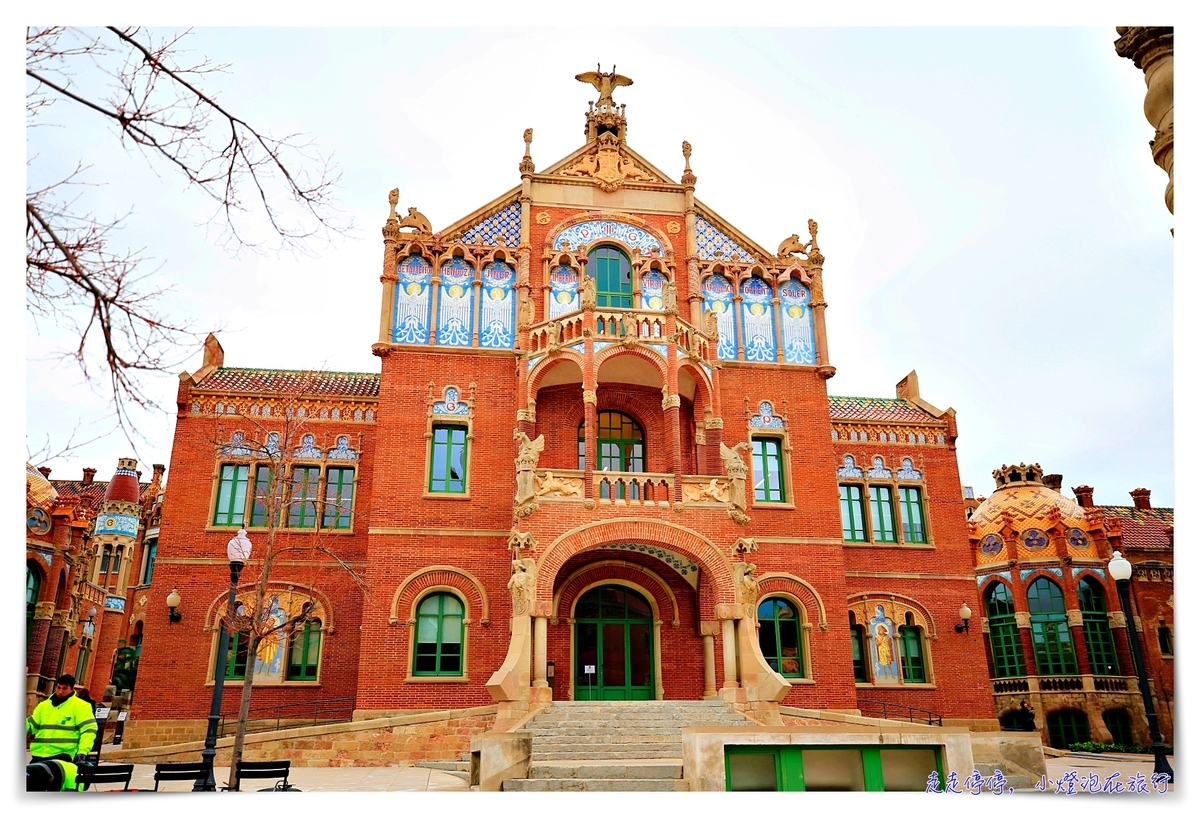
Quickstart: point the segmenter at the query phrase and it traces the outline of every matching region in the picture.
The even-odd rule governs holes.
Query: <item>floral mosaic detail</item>
[[[515,340],[516,308],[516,297],[514,287],[516,272],[512,266],[504,262],[494,261],[485,266],[482,271],[482,282],[480,312],[480,346],[486,348],[511,348]]]
[[[1085,534],[1079,528],[1072,528],[1067,533],[1067,540],[1070,545],[1078,549],[1083,549],[1087,548],[1089,544],[1089,540]]]
[[[760,277],[754,276],[741,283],[742,307],[742,327],[744,342],[744,353],[746,361],[771,362],[776,361],[776,352],[773,309],[771,304],[772,288]]]
[[[750,422],[751,427],[756,428],[772,428],[781,429],[785,427],[782,418],[774,414],[774,409],[772,403],[768,401],[761,401],[758,407],[758,414],[751,417]]]
[[[659,547],[635,543],[615,543],[600,546],[601,549],[612,550],[630,551],[647,554],[656,557],[667,564],[683,577],[698,576],[698,567],[696,563],[685,557],[674,552]]]
[[[444,392],[444,399],[434,403],[432,413],[436,415],[465,415],[469,414],[469,408],[467,404],[459,400],[459,392],[457,388],[453,387],[447,387]]]
[[[243,432],[234,432],[232,436],[229,444],[222,447],[221,452],[222,456],[231,457],[249,457],[252,453],[250,448],[245,445],[245,436]]]
[[[844,465],[837,470],[837,476],[843,478],[863,478],[863,471],[855,465],[854,457],[847,454],[844,458]]]
[[[782,335],[785,362],[797,364],[815,365],[815,348],[812,311],[810,307],[811,293],[798,279],[792,278],[780,287]]]
[[[897,471],[896,476],[898,480],[919,481],[923,479],[922,472],[913,468],[913,463],[911,458],[902,458],[901,468]]]
[[[432,265],[415,252],[398,265],[392,335],[392,342],[404,344],[422,344],[428,341],[430,320]]]
[[[1006,571],[1002,572],[995,572],[983,575],[977,577],[977,586],[981,587],[987,580],[994,578],[1002,578],[1006,580],[1010,583],[1012,582],[1012,576],[1010,571]]]
[[[467,244],[514,247],[520,246],[521,214],[519,202],[514,201],[493,214],[485,218],[462,232],[462,241]]]
[[[660,311],[664,308],[663,292],[667,279],[664,275],[656,270],[651,270],[641,277],[642,309]]]
[[[336,447],[328,452],[327,457],[328,460],[341,460],[350,461],[358,459],[358,452],[348,447],[348,436],[338,436]]]
[[[313,435],[310,434],[302,436],[301,445],[293,451],[293,458],[316,459],[322,459],[322,450],[315,446],[315,439]]]
[[[1049,541],[1045,533],[1038,529],[1030,529],[1022,534],[1022,540],[1027,548],[1031,550],[1040,550],[1044,548],[1048,545]]]
[[[980,543],[980,549],[982,553],[989,557],[994,557],[1002,551],[1004,546],[1003,542],[1000,538],[993,534],[988,534]]]
[[[1040,570],[1054,575],[1062,579],[1063,577],[1063,573],[1061,567],[1045,567],[1041,568],[1035,568],[1023,569],[1020,571],[1020,575],[1022,583],[1028,580],[1029,577]]]
[[[550,270],[549,277],[550,290],[549,317],[554,318],[579,310],[580,306],[578,290],[579,283],[576,271],[566,264],[560,264]]]
[[[268,456],[280,454],[280,433],[272,432],[268,436],[265,446],[266,453]]]
[[[473,308],[473,270],[466,262],[457,257],[441,265],[438,275],[441,279],[438,309],[439,315],[437,333],[437,344],[447,346],[470,346]]]
[[[867,477],[873,479],[879,479],[890,480],[892,475],[890,470],[886,468],[882,457],[877,456],[873,458],[872,468],[867,473]]]
[[[696,231],[698,256],[702,260],[732,260],[744,262],[753,262],[754,258],[731,238],[700,215],[696,215]]]
[[[595,220],[573,225],[560,232],[553,240],[552,247],[556,250],[571,250],[598,240],[611,239],[619,241],[644,255],[656,254],[661,256],[664,251],[658,239],[645,230],[635,226],[611,220]]]
[[[104,604],[104,609],[122,612],[125,610],[125,603],[126,601],[122,596],[106,596]]]
[[[701,287],[704,300],[703,306],[705,312],[711,311],[716,314],[718,331],[717,352],[721,360],[735,360],[737,356],[735,320],[733,305],[733,285],[722,275],[714,275],[706,278]]]

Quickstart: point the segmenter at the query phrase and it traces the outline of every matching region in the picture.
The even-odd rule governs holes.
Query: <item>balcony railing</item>
[[[1038,680],[1039,688],[1043,691],[1082,691],[1084,688],[1082,677],[1078,676],[1041,676]]]
[[[1016,678],[993,679],[992,684],[994,693],[1022,693],[1029,692],[1029,684],[1026,678]]]
[[[1073,675],[1071,676],[1034,676],[991,679],[993,693],[998,695],[1041,691],[1046,692],[1137,692],[1136,679],[1132,677],[1111,676]]]
[[[672,499],[674,476],[669,474],[637,473],[598,471],[593,473],[593,482],[594,496],[599,504],[619,504],[670,507]]]
[[[678,317],[657,311],[596,309],[587,311],[578,311],[533,326],[530,331],[530,349],[534,352],[570,346],[583,339],[589,331],[594,340],[612,343],[636,340],[651,344],[674,343],[690,357],[702,360],[708,359],[710,341],[708,337]]]
[[[1120,692],[1137,691],[1136,681],[1135,677],[1112,676],[1097,676],[1093,678],[1096,691],[1109,692]]]

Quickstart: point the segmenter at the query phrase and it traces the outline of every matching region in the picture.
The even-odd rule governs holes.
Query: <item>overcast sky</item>
[[[267,131],[307,133],[342,171],[341,206],[357,230],[308,257],[230,255],[205,233],[209,205],[165,168],[121,149],[108,126],[79,112],[29,143],[51,173],[84,158],[103,187],[83,193],[102,213],[130,213],[122,238],[162,264],[161,279],[175,287],[163,309],[219,333],[227,366],[375,371],[383,223],[390,188],[400,187],[400,210],[416,205],[438,230],[518,184],[523,129],[534,128],[532,157],[541,169],[583,144],[584,113],[596,92],[572,77],[601,63],[635,80],[614,94],[627,108],[629,145],[678,180],[681,140],[691,141],[698,198],[769,250],[812,218],[820,223],[833,394],[893,397],[896,382],[915,368],[927,401],[957,410],[961,481],[990,494],[992,470],[1005,463],[1032,462],[1064,476],[1064,486],[1093,485],[1097,502],[1129,505],[1131,488],[1150,487],[1155,506],[1174,505],[1172,219],[1162,202],[1167,176],[1151,161],[1142,72],[1114,53],[1112,26],[1090,28],[550,29],[197,29],[188,47],[232,68],[210,81],[224,104]],[[60,447],[77,423],[80,440],[112,427],[105,397],[84,385],[75,368],[48,359],[65,337],[26,318],[28,448]],[[177,379],[168,374],[150,386],[168,412],[139,416],[141,464],[169,463]],[[131,447],[116,433],[49,464],[56,478],[78,478],[86,465],[106,478]],[[178,369],[200,367],[200,346]]]

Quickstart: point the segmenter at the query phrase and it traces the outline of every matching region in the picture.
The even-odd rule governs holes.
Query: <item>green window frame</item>
[[[1038,675],[1073,675],[1078,673],[1078,667],[1067,619],[1061,588],[1045,577],[1040,577],[1029,586],[1027,594],[1031,623],[1030,633],[1032,641]]]
[[[317,509],[320,496],[319,486],[321,469],[317,466],[293,466],[291,477],[291,489],[288,507],[287,523],[289,528],[306,529],[316,528],[318,516]]]
[[[855,683],[870,683],[865,643],[865,628],[861,625],[852,623],[850,627],[852,655],[852,664]]]
[[[994,674],[996,678],[1022,677],[1026,675],[1024,656],[1015,615],[1015,603],[1008,587],[998,582],[991,585],[985,593],[985,604]]]
[[[1129,746],[1134,744],[1130,717],[1127,710],[1117,708],[1104,711],[1102,715],[1102,719],[1111,736],[1113,743]]]
[[[250,517],[250,527],[266,527],[268,523],[268,508],[273,474],[271,466],[260,464],[255,467],[253,490],[253,502]],[[274,489],[277,493],[281,493],[283,487],[281,483],[277,483]],[[283,503],[277,503],[277,515]]]
[[[157,548],[157,539],[152,539],[145,544],[145,548],[144,555],[141,580],[139,584],[146,585],[151,583],[156,556]]]
[[[1065,709],[1049,713],[1046,717],[1046,721],[1051,747],[1064,750],[1068,749],[1070,744],[1086,742],[1090,740],[1090,731],[1087,715],[1082,711],[1071,709]]]
[[[41,586],[41,575],[27,563],[27,596],[26,605],[27,613],[26,646],[31,642],[34,619]]]
[[[465,612],[464,604],[458,597],[450,593],[438,592],[423,598],[417,608],[417,625],[415,631],[413,669],[413,676],[444,676],[459,677],[465,675],[463,644],[465,640],[463,623]]]
[[[895,519],[891,488],[887,486],[869,486],[871,520],[873,540],[877,542],[897,542],[896,536]]]
[[[774,436],[763,438],[752,438],[752,459],[755,478],[754,496],[755,502],[769,502],[782,503],[786,501],[782,451],[782,441]]]
[[[606,410],[597,413],[596,470],[632,473],[644,472],[646,464],[645,436],[641,426],[631,417],[615,410]],[[581,422],[577,432],[579,459],[579,470],[586,468],[585,454],[585,423]],[[610,499],[611,489],[607,482],[600,485],[600,499]],[[617,484],[616,497],[624,500],[626,488],[624,484]],[[630,488],[631,498],[638,499],[638,487],[635,483]]]
[[[436,493],[465,494],[467,489],[468,448],[466,427],[454,425],[434,425],[432,431],[428,492]]]
[[[936,774],[938,782],[944,782],[942,748],[937,746],[909,745],[822,745],[818,746],[772,745],[726,745],[724,749],[726,781],[726,791],[792,791],[926,791],[930,774]]]
[[[928,536],[920,487],[902,486],[899,490],[899,495],[902,530],[904,541],[908,543],[928,543]]]
[[[107,545],[102,548],[101,555],[101,559],[99,573],[102,577],[109,572],[112,555],[112,547]],[[104,580],[100,578],[100,582],[103,584]]]
[[[303,627],[294,629],[289,638],[288,662],[285,679],[301,681],[313,681],[317,680],[322,636],[322,623],[318,618],[303,622]]]
[[[250,469],[249,465],[233,464],[221,464],[219,473],[217,494],[212,522],[214,526],[240,527],[244,521]]]
[[[771,597],[761,601],[757,609],[760,648],[764,657],[773,670],[788,678],[805,678],[802,619],[799,609],[788,600],[778,597]]]
[[[1164,624],[1159,626],[1157,630],[1157,634],[1160,653],[1163,657],[1173,657],[1173,634],[1170,627]]]
[[[597,307],[614,309],[628,309],[632,307],[632,270],[629,258],[625,253],[612,246],[603,245],[593,249],[588,255],[587,274],[594,278],[596,282]]]
[[[919,627],[912,625],[903,625],[898,628],[900,647],[900,661],[903,681],[909,683],[923,683],[927,682],[923,645],[923,634]]]
[[[228,651],[226,659],[226,672],[225,679],[230,680],[241,680],[245,678],[249,655],[248,649],[250,634],[248,630],[234,631],[230,636]],[[221,627],[227,627],[224,622]],[[218,640],[220,635],[218,631]]]
[[[355,469],[351,467],[331,467],[326,470],[326,482],[324,515],[321,528],[337,530],[347,530],[351,528],[354,492]]]
[[[1082,616],[1084,641],[1092,674],[1096,676],[1121,676],[1115,645],[1108,618],[1102,590],[1094,580],[1084,577],[1078,587],[1078,594]]]
[[[863,542],[867,541],[862,487],[855,485],[839,485],[841,514],[843,527],[843,540],[857,542]]]

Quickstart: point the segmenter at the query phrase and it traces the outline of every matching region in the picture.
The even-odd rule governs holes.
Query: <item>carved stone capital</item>
[[[55,610],[55,603],[51,601],[37,603],[35,607],[34,619],[40,619],[44,620],[53,618]]]
[[[552,602],[548,600],[543,600],[541,601],[536,601],[532,607],[532,616],[543,618],[550,618],[552,611]]]
[[[583,402],[587,404],[597,405],[597,398],[595,390],[584,390],[583,395]]]
[[[1114,42],[1116,53],[1121,57],[1131,59],[1138,69],[1144,70],[1148,65],[1159,58],[1173,53],[1173,27],[1133,26],[1131,27],[1118,27],[1119,39]]]
[[[716,636],[720,634],[721,626],[719,621],[700,621],[700,634],[703,636]]]
[[[1077,626],[1082,627],[1083,623],[1082,611],[1078,609],[1066,609],[1067,622],[1069,626]]]
[[[664,411],[672,408],[676,408],[680,407],[680,396],[676,394],[677,395],[669,395],[663,398],[662,403],[662,408]]]
[[[1017,627],[1027,629],[1031,627],[1030,613],[1018,611],[1014,613],[1014,617]]]
[[[706,436],[704,428],[697,428],[695,435],[695,443],[699,445],[706,445]]]
[[[51,627],[67,628],[70,623],[70,610],[62,609],[54,612],[51,618]]]
[[[536,423],[536,409],[519,409],[516,414],[516,418],[518,422],[523,422]]]
[[[716,619],[720,621],[729,620],[734,620],[742,618],[743,610],[743,606],[738,603],[723,603],[715,605],[715,613]]]
[[[723,429],[723,418],[719,417],[711,417],[705,419],[704,424],[705,429]]]
[[[1109,623],[1111,629],[1125,629],[1127,626],[1127,621],[1123,611],[1117,610],[1107,612]]]

